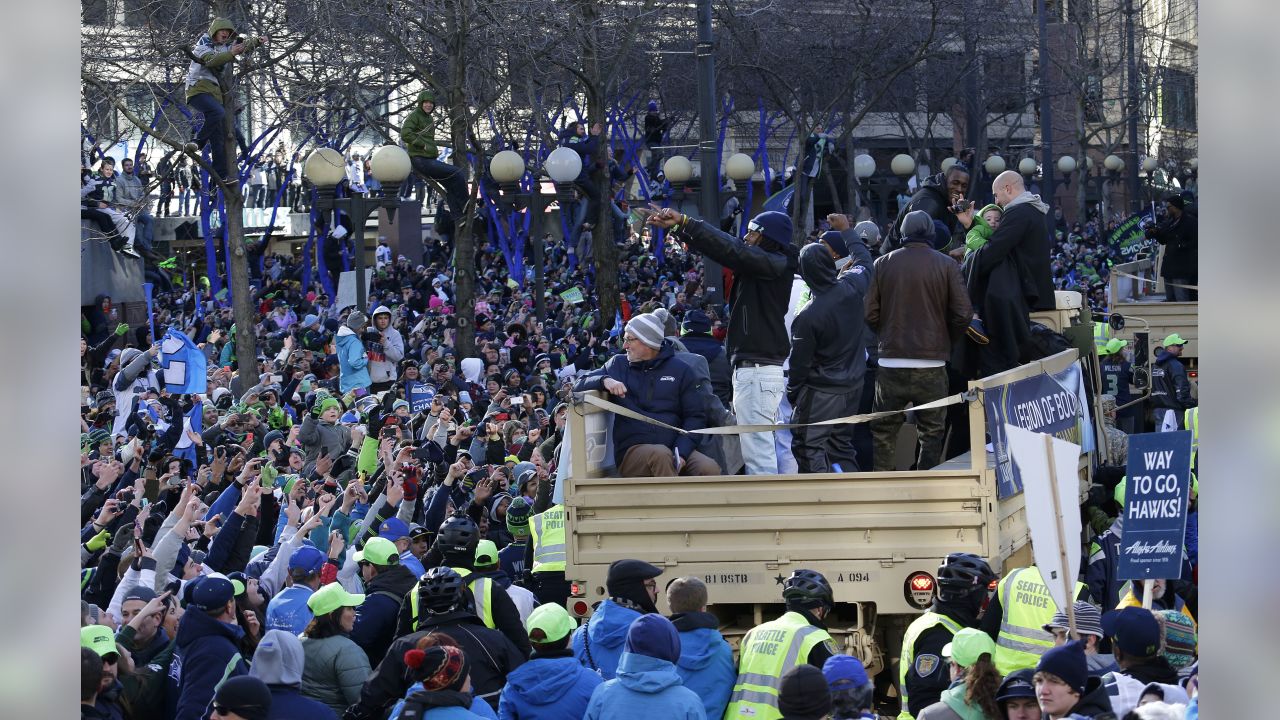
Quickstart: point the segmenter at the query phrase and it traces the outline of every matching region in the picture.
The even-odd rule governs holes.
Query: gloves
[[[275,466],[268,462],[263,465],[260,474],[260,486],[266,488],[273,487],[275,480],[279,473]]]
[[[118,336],[122,336],[126,334],[131,327],[126,323],[119,323],[116,327],[114,332]]]
[[[111,546],[112,552],[118,555],[122,555],[127,547],[133,541],[134,527],[133,523],[128,523],[120,527],[112,540]]]
[[[96,552],[106,547],[107,543],[111,536],[109,532],[104,529],[90,539],[85,545],[86,549],[92,552]]]

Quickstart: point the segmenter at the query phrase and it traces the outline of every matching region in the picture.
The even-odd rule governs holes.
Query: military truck
[[[896,675],[896,658],[906,626],[931,603],[939,561],[950,552],[972,552],[989,559],[994,569],[1030,565],[1029,536],[1022,493],[998,500],[995,461],[987,443],[981,393],[1037,374],[1059,372],[1084,357],[1093,417],[1097,417],[1097,368],[1089,321],[1077,293],[1060,293],[1059,310],[1035,318],[1072,339],[1074,347],[1039,361],[970,383],[966,401],[970,423],[970,451],[929,470],[792,475],[649,478],[609,478],[609,412],[579,396],[569,414],[567,439],[570,468],[560,488],[567,511],[567,579],[572,582],[571,613],[586,618],[604,597],[608,564],[619,558],[640,558],[665,569],[658,586],[678,576],[695,575],[707,583],[712,611],[720,620],[722,633],[734,644],[750,629],[785,612],[780,595],[784,579],[799,567],[821,571],[834,586],[835,609],[825,622],[846,653],[861,657],[870,674],[889,669],[879,680],[886,689]],[[1091,456],[1082,454],[1079,464],[1082,494],[1089,483]],[[667,611],[660,591],[659,607]]]

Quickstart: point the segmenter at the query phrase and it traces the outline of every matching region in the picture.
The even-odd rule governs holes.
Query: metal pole
[[[355,246],[356,296],[357,309],[362,313],[367,311],[367,292],[364,268],[364,228],[368,209],[363,198],[357,196],[349,199],[349,216],[353,219],[355,226],[353,236],[353,242]]]
[[[702,219],[718,229],[719,213],[720,164],[716,118],[716,91],[715,86],[711,0],[698,0],[697,12],[698,20],[698,40],[696,48],[699,102],[701,167],[702,181],[699,203]],[[715,306],[724,303],[721,281],[722,277],[721,266],[709,257],[703,256],[704,282],[707,297]]]
[[[1131,157],[1128,162],[1128,179],[1130,212],[1138,212],[1141,208],[1139,168],[1138,114],[1139,108],[1139,93],[1133,0],[1126,0],[1125,9],[1125,26],[1128,61],[1127,65],[1128,105],[1127,130]]]
[[[1056,224],[1054,211],[1055,201],[1055,182],[1052,141],[1052,94],[1050,86],[1049,59],[1049,43],[1047,21],[1046,0],[1038,0],[1036,4],[1039,28],[1039,54],[1042,155],[1042,200],[1050,206],[1046,215],[1050,240],[1056,239]]]

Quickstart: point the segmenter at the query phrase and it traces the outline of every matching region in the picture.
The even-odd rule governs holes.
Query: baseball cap
[[[384,521],[379,527],[379,537],[393,542],[410,535],[409,525],[395,516]]]
[[[492,540],[484,539],[477,544],[475,559],[475,566],[489,566],[498,563],[498,553],[496,545]]]
[[[137,584],[127,590],[121,602],[138,601],[146,603],[158,596],[152,588],[142,584]]]
[[[228,579],[232,582],[234,592],[237,597],[244,594],[247,588],[247,583],[248,577],[244,572],[236,571],[227,574]]]
[[[417,523],[411,523],[409,526],[408,534],[410,538],[417,538],[423,535],[430,535],[431,531],[425,527]]]
[[[1176,332],[1165,337],[1162,343],[1163,348],[1175,345],[1185,345],[1186,341]]]
[[[293,552],[289,560],[288,567],[290,571],[303,571],[308,575],[318,573],[324,566],[327,556],[317,548],[310,546],[302,546]]]
[[[1010,673],[1000,685],[995,699],[999,703],[1016,698],[1035,698],[1036,694],[1033,680],[1034,670],[1027,668]]]
[[[82,628],[81,635],[82,647],[90,649],[105,659],[109,655],[118,657],[118,652],[115,642],[114,633],[109,626],[99,625],[90,625]]]
[[[576,624],[568,612],[562,605],[554,603],[546,603],[534,609],[530,614],[526,622],[526,626],[531,642],[538,644],[555,642],[563,639],[575,630]]]
[[[1113,354],[1118,352],[1128,345],[1128,341],[1118,338],[1111,338],[1104,346],[1102,351],[1106,354]]]
[[[224,575],[215,573],[197,579],[191,583],[188,606],[203,611],[210,611],[220,609],[234,598],[234,587],[231,581]]]
[[[315,616],[325,615],[343,607],[359,607],[364,601],[367,595],[349,593],[340,584],[335,582],[323,586],[312,594],[307,601],[308,607]]]
[[[953,636],[953,640],[945,645],[941,655],[949,657],[957,664],[963,667],[971,666],[980,659],[983,654],[994,656],[996,649],[994,641],[983,631],[973,628],[963,628]]]
[[[1161,641],[1161,630],[1159,622],[1151,611],[1138,607],[1127,607],[1122,609],[1109,612],[1102,616],[1102,627],[1106,636],[1111,638],[1115,647],[1134,657],[1152,657],[1159,653]]]
[[[369,562],[375,565],[382,566],[392,565],[398,562],[399,552],[391,541],[381,537],[375,537],[367,541],[362,549],[355,553],[355,562]]]
[[[1084,601],[1078,601],[1073,604],[1077,633],[1086,634],[1102,637],[1103,633],[1101,621],[1101,612],[1093,605]],[[1041,627],[1048,633],[1055,629],[1067,630],[1069,626],[1068,618],[1065,612],[1060,611],[1055,613],[1050,622]]]

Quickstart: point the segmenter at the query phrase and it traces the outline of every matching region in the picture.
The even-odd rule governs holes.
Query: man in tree
[[[228,167],[224,140],[223,119],[226,112],[222,89],[222,76],[232,68],[231,62],[238,56],[267,44],[267,37],[244,38],[235,36],[235,27],[228,19],[219,17],[213,20],[206,34],[198,40],[191,52],[193,58],[189,67],[185,83],[187,104],[204,115],[203,125],[195,138],[195,145],[202,149],[206,143],[210,145],[213,165],[220,175],[227,175]]]
[[[425,178],[438,181],[445,190],[449,209],[454,217],[460,217],[467,200],[467,188],[465,176],[460,168],[439,160],[439,150],[435,138],[436,120],[431,116],[435,109],[435,97],[433,91],[425,90],[418,95],[417,106],[406,118],[401,129],[401,137],[405,144],[415,171]]]

